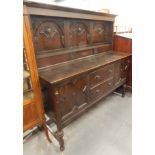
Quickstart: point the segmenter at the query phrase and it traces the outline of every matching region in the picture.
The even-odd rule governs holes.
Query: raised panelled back
[[[72,47],[81,46],[87,46],[92,44],[93,43],[112,43],[113,23],[114,22],[106,21],[102,21],[102,22],[86,20],[85,21],[81,20],[58,18],[51,17],[37,16],[31,16],[32,29],[33,29],[35,45],[37,50],[37,52],[56,49]]]
[[[113,22],[107,21],[99,21],[87,20],[77,19],[61,18],[51,17],[39,16],[31,15],[30,17],[31,21],[34,40],[36,50],[37,62],[38,68],[40,68],[72,60],[99,53],[107,51],[112,50],[112,42],[113,26]],[[79,49],[83,47],[83,50]]]

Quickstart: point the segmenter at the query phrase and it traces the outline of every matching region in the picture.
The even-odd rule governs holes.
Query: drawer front
[[[105,93],[113,88],[113,78],[109,79],[111,80],[108,80],[101,84],[90,90],[90,102],[94,101],[103,96]]]
[[[113,77],[114,75],[114,64],[113,64],[106,66],[100,69],[98,69],[98,70],[91,73],[90,74],[90,87],[92,87],[101,82],[102,81],[104,81],[108,79]]]

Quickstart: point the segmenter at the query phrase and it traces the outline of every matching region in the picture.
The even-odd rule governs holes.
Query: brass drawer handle
[[[109,73],[113,73],[111,72],[114,70],[110,69],[108,71]]]
[[[128,66],[126,64],[125,69],[126,71],[128,67]]]
[[[110,86],[113,84],[110,82],[107,84]]]
[[[84,86],[83,90],[81,91],[85,92],[87,88],[87,86]]]
[[[60,94],[59,93],[58,91],[55,91],[55,94],[56,96]]]
[[[95,77],[96,80],[101,78],[101,76],[97,75]]]

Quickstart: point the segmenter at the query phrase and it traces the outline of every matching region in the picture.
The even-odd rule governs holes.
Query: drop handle
[[[109,81],[108,86],[111,86],[113,84],[110,82]]]
[[[129,67],[126,65],[125,68],[125,70]]]
[[[60,99],[60,102],[65,102],[66,97],[65,99],[65,97],[60,97],[59,101]]]
[[[101,78],[101,76],[97,75],[95,77],[96,80]]]
[[[83,90],[81,91],[85,92],[87,88],[87,86],[84,86]]]
[[[109,73],[112,73],[112,69],[109,69]]]
[[[57,96],[59,95],[59,92],[57,91],[56,90],[54,94]]]

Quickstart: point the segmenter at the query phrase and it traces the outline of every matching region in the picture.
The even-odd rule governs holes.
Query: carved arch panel
[[[71,23],[70,21],[69,36],[70,46],[84,46],[88,44],[89,44],[90,32],[89,27],[86,23],[82,22],[76,22],[72,21]]]
[[[105,37],[106,33],[105,28],[105,24],[104,23],[100,23],[94,22],[93,26],[92,35],[93,43],[96,43],[105,42]]]
[[[65,44],[64,41],[65,43],[64,36],[64,32],[62,28],[57,24],[51,21],[44,21],[36,27],[34,34],[34,38],[36,47],[38,50],[39,51],[46,50],[50,50],[64,48]]]

